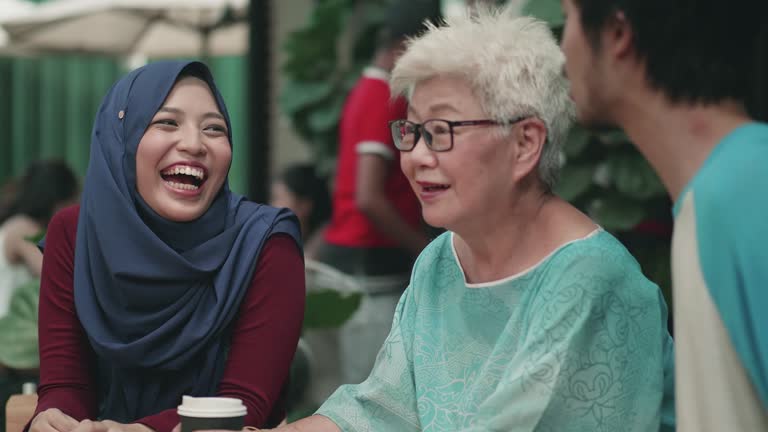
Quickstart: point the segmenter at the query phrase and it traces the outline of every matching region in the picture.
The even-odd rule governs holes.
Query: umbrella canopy
[[[75,53],[127,56],[136,55],[155,58],[184,56],[239,55],[246,53],[248,43],[247,0],[52,0],[27,12],[8,17],[0,16],[0,24],[9,36],[9,46],[26,51],[53,53]]]
[[[12,20],[30,13],[31,10],[36,7],[36,4],[22,0],[0,0],[0,22],[7,20]],[[6,31],[0,26],[0,51],[4,53],[14,54],[16,52],[8,48],[9,37]]]

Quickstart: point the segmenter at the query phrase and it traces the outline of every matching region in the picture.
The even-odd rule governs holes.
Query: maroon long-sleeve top
[[[258,258],[250,286],[242,303],[231,334],[231,344],[223,376],[216,395],[241,398],[248,409],[246,424],[259,427],[284,415],[284,409],[278,401],[299,339],[305,303],[304,268],[301,253],[294,240],[287,235],[277,234],[267,240]],[[39,313],[40,374],[39,399],[35,414],[50,408],[56,408],[77,420],[96,418],[98,405],[95,369],[96,356],[75,311],[73,284],[75,244],[79,206],[73,206],[58,213],[51,221],[47,231],[41,282]],[[169,409],[135,421],[161,432],[170,431],[180,421],[175,409]]]

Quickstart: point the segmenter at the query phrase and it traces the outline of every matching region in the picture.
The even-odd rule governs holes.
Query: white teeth
[[[198,186],[190,184],[185,184],[172,181],[166,181],[170,186],[176,189],[187,190],[198,190],[199,188]]]
[[[164,175],[176,175],[181,174],[186,175],[193,176],[202,181],[204,177],[204,172],[202,169],[194,167],[177,165],[161,172]]]

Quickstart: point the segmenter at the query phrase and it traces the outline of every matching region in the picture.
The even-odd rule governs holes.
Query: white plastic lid
[[[247,413],[247,409],[240,399],[225,397],[201,397],[183,396],[182,403],[178,408],[178,412],[179,416],[205,418],[219,418],[245,416]]]

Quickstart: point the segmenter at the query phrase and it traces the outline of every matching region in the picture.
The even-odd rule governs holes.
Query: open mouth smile
[[[166,184],[173,189],[184,191],[198,191],[206,181],[208,177],[207,169],[201,166],[184,163],[176,163],[162,170],[160,174]]]
[[[430,201],[436,198],[451,187],[449,184],[445,184],[428,182],[418,181],[417,184],[421,187],[418,194],[422,201]]]

